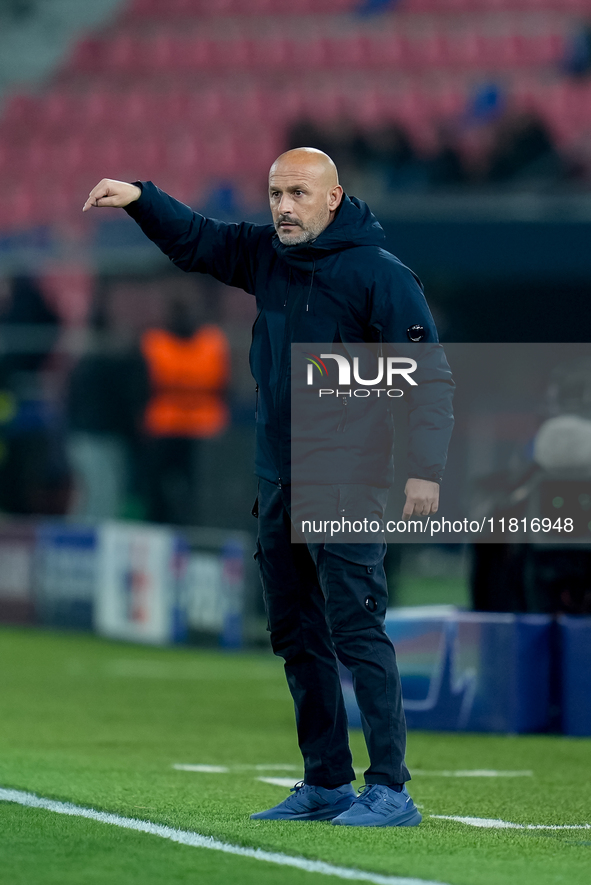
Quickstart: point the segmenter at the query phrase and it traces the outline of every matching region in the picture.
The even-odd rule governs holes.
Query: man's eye
[[[296,196],[303,195],[303,191],[299,190],[297,190],[294,192]]]

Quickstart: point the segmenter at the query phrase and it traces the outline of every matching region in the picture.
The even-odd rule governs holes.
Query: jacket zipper
[[[337,432],[345,432],[347,426],[348,412],[348,396],[341,396],[340,399],[342,403],[343,407],[341,418],[339,424],[337,428]]]
[[[286,309],[285,327],[283,345],[280,367],[278,378],[278,390],[275,402],[275,412],[277,416],[278,429],[279,451],[279,467],[281,471],[283,467],[282,458],[282,448],[283,438],[279,407],[283,400],[283,394],[286,383],[286,373],[289,357],[289,349],[291,344],[290,335],[291,330],[290,321],[292,317],[296,315],[296,310],[303,298],[303,292],[298,296],[294,302],[290,312],[288,302],[291,285],[291,268],[290,270],[287,291],[284,306]],[[278,475],[278,486],[282,489],[282,478]],[[310,286],[307,297],[306,308],[308,305],[311,290]],[[314,262],[311,284],[313,284],[315,264]]]

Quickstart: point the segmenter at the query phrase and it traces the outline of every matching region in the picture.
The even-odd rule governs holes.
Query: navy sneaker
[[[349,809],[332,820],[332,825],[381,827],[396,826],[416,826],[422,821],[422,816],[414,804],[405,787],[400,793],[384,785],[373,785],[367,784],[362,789]]]
[[[327,789],[299,782],[290,790],[292,794],[282,802],[270,809],[249,815],[252,820],[331,820],[349,808],[355,799],[355,793],[351,785],[347,784],[335,789]]]

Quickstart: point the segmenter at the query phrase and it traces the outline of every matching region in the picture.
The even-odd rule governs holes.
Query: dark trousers
[[[292,543],[290,490],[260,479],[258,504],[259,526],[256,557],[259,564],[273,652],[284,659],[288,684],[294,701],[299,745],[304,759],[306,784],[335,787],[355,779],[349,747],[347,721],[338,669],[338,660],[351,672],[371,764],[365,775],[366,783],[381,784],[403,783],[411,778],[404,763],[406,732],[399,675],[393,646],[384,629],[387,589],[383,561],[386,547],[384,543],[362,544]]]

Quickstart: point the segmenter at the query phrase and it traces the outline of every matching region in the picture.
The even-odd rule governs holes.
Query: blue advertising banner
[[[550,640],[552,621],[551,616],[452,612],[444,607],[430,609],[390,610],[386,623],[387,632],[395,645],[402,684],[404,705],[408,726],[415,729],[522,733],[545,731],[549,726],[550,696]],[[354,727],[361,724],[350,680],[345,677],[344,687],[350,724]]]
[[[559,620],[561,653],[562,695],[562,729],[565,734],[576,736],[591,736],[591,616],[561,616]]]
[[[98,537],[96,528],[91,526],[72,526],[57,522],[48,522],[38,525],[34,564],[35,606],[40,622],[47,625],[70,627],[81,629],[92,629],[96,585],[97,551]]]

